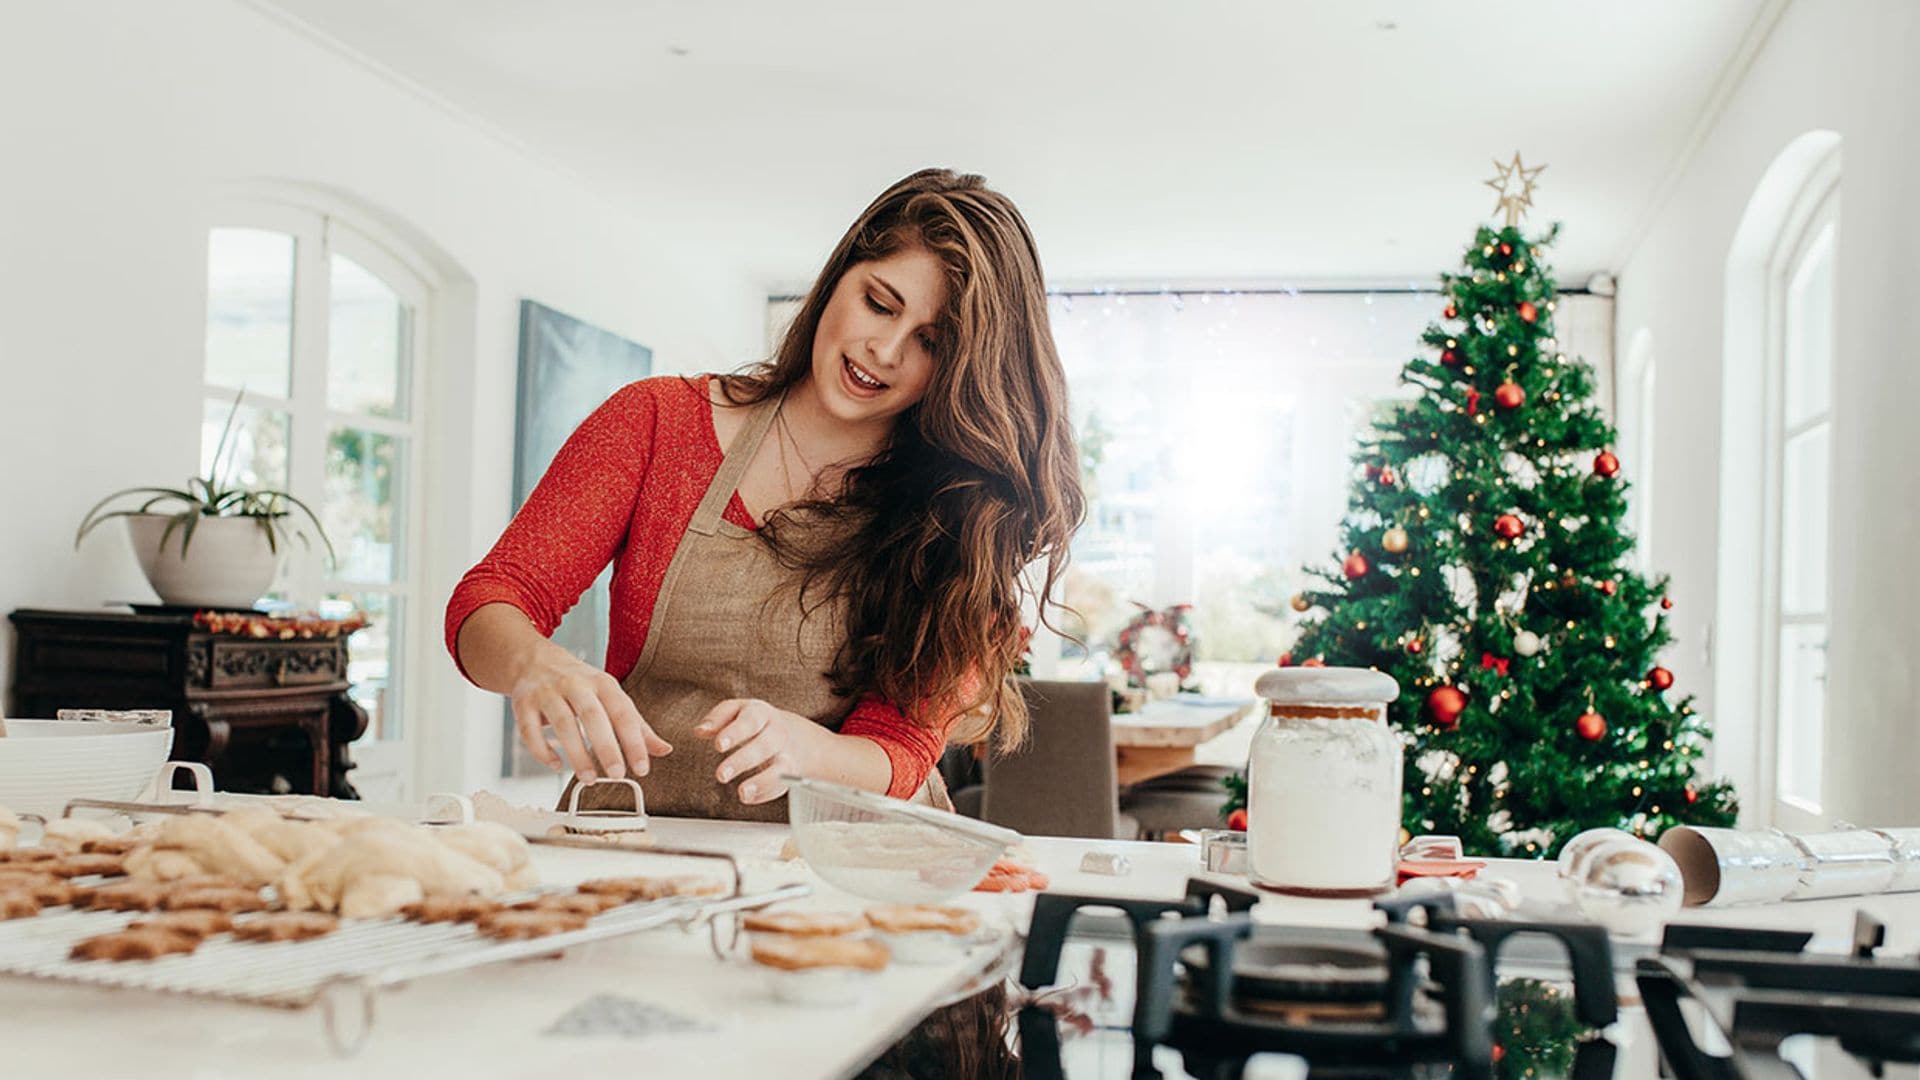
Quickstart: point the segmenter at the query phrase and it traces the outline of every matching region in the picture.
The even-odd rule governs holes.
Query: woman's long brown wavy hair
[[[1030,593],[1044,622],[1085,509],[1062,369],[1050,330],[1041,264],[1030,230],[1013,204],[975,175],[928,168],[890,186],[860,215],[833,250],[772,358],[724,384],[729,401],[744,405],[778,395],[810,375],[815,332],[839,280],[853,266],[918,246],[942,261],[948,286],[929,387],[921,401],[900,415],[889,444],[867,463],[848,470],[841,491],[808,499],[771,516],[759,533],[788,566],[805,571],[802,597],[845,598],[849,635],[827,675],[841,695],[874,691],[901,705],[917,723],[939,725],[964,712],[948,735],[956,742],[982,742],[996,733],[1002,748],[1020,744],[1027,729],[1026,706],[1009,679],[1025,645],[1020,612]],[[782,523],[799,513],[826,513],[858,530],[830,546],[805,545],[783,537]]]

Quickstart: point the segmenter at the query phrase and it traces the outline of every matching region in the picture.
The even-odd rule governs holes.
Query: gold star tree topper
[[[1496,191],[1499,197],[1495,208],[1496,212],[1504,211],[1506,227],[1516,226],[1532,204],[1531,196],[1535,185],[1535,179],[1547,166],[1525,167],[1517,150],[1511,161],[1504,164],[1495,159],[1496,176],[1484,183]]]

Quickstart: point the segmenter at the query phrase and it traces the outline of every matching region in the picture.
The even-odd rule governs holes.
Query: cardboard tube
[[[1708,827],[1678,826],[1662,833],[1658,846],[1670,854],[1681,869],[1684,885],[1684,903],[1688,906],[1720,906],[1781,901],[1798,887],[1806,857],[1799,846],[1784,834],[1772,831],[1748,831]]]

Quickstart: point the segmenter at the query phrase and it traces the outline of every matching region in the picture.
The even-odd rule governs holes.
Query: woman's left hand
[[[773,706],[759,699],[729,699],[715,706],[694,729],[694,735],[711,740],[716,750],[726,755],[716,770],[716,779],[724,784],[760,770],[740,784],[737,794],[743,804],[755,805],[779,798],[789,790],[781,775],[812,775],[820,756],[838,736],[828,729],[803,716]]]

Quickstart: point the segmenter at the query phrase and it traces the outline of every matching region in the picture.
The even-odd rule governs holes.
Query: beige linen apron
[[[640,657],[622,684],[644,720],[673,747],[671,755],[652,757],[649,775],[639,778],[649,815],[785,822],[788,811],[785,797],[757,805],[741,804],[736,791],[740,778],[722,786],[714,774],[724,756],[692,730],[721,700],[755,697],[837,731],[854,702],[834,694],[826,674],[847,634],[844,602],[813,603],[803,612],[799,594],[800,574],[781,565],[756,534],[724,519],[724,510],[777,415],[783,395],[754,405],[682,536],[662,582]],[[604,785],[582,794],[581,809],[632,808],[631,794],[621,785]],[[913,801],[952,808],[937,772],[931,773]],[[795,519],[784,528],[833,529],[831,521]],[[573,785],[571,781],[559,804],[564,810]]]

